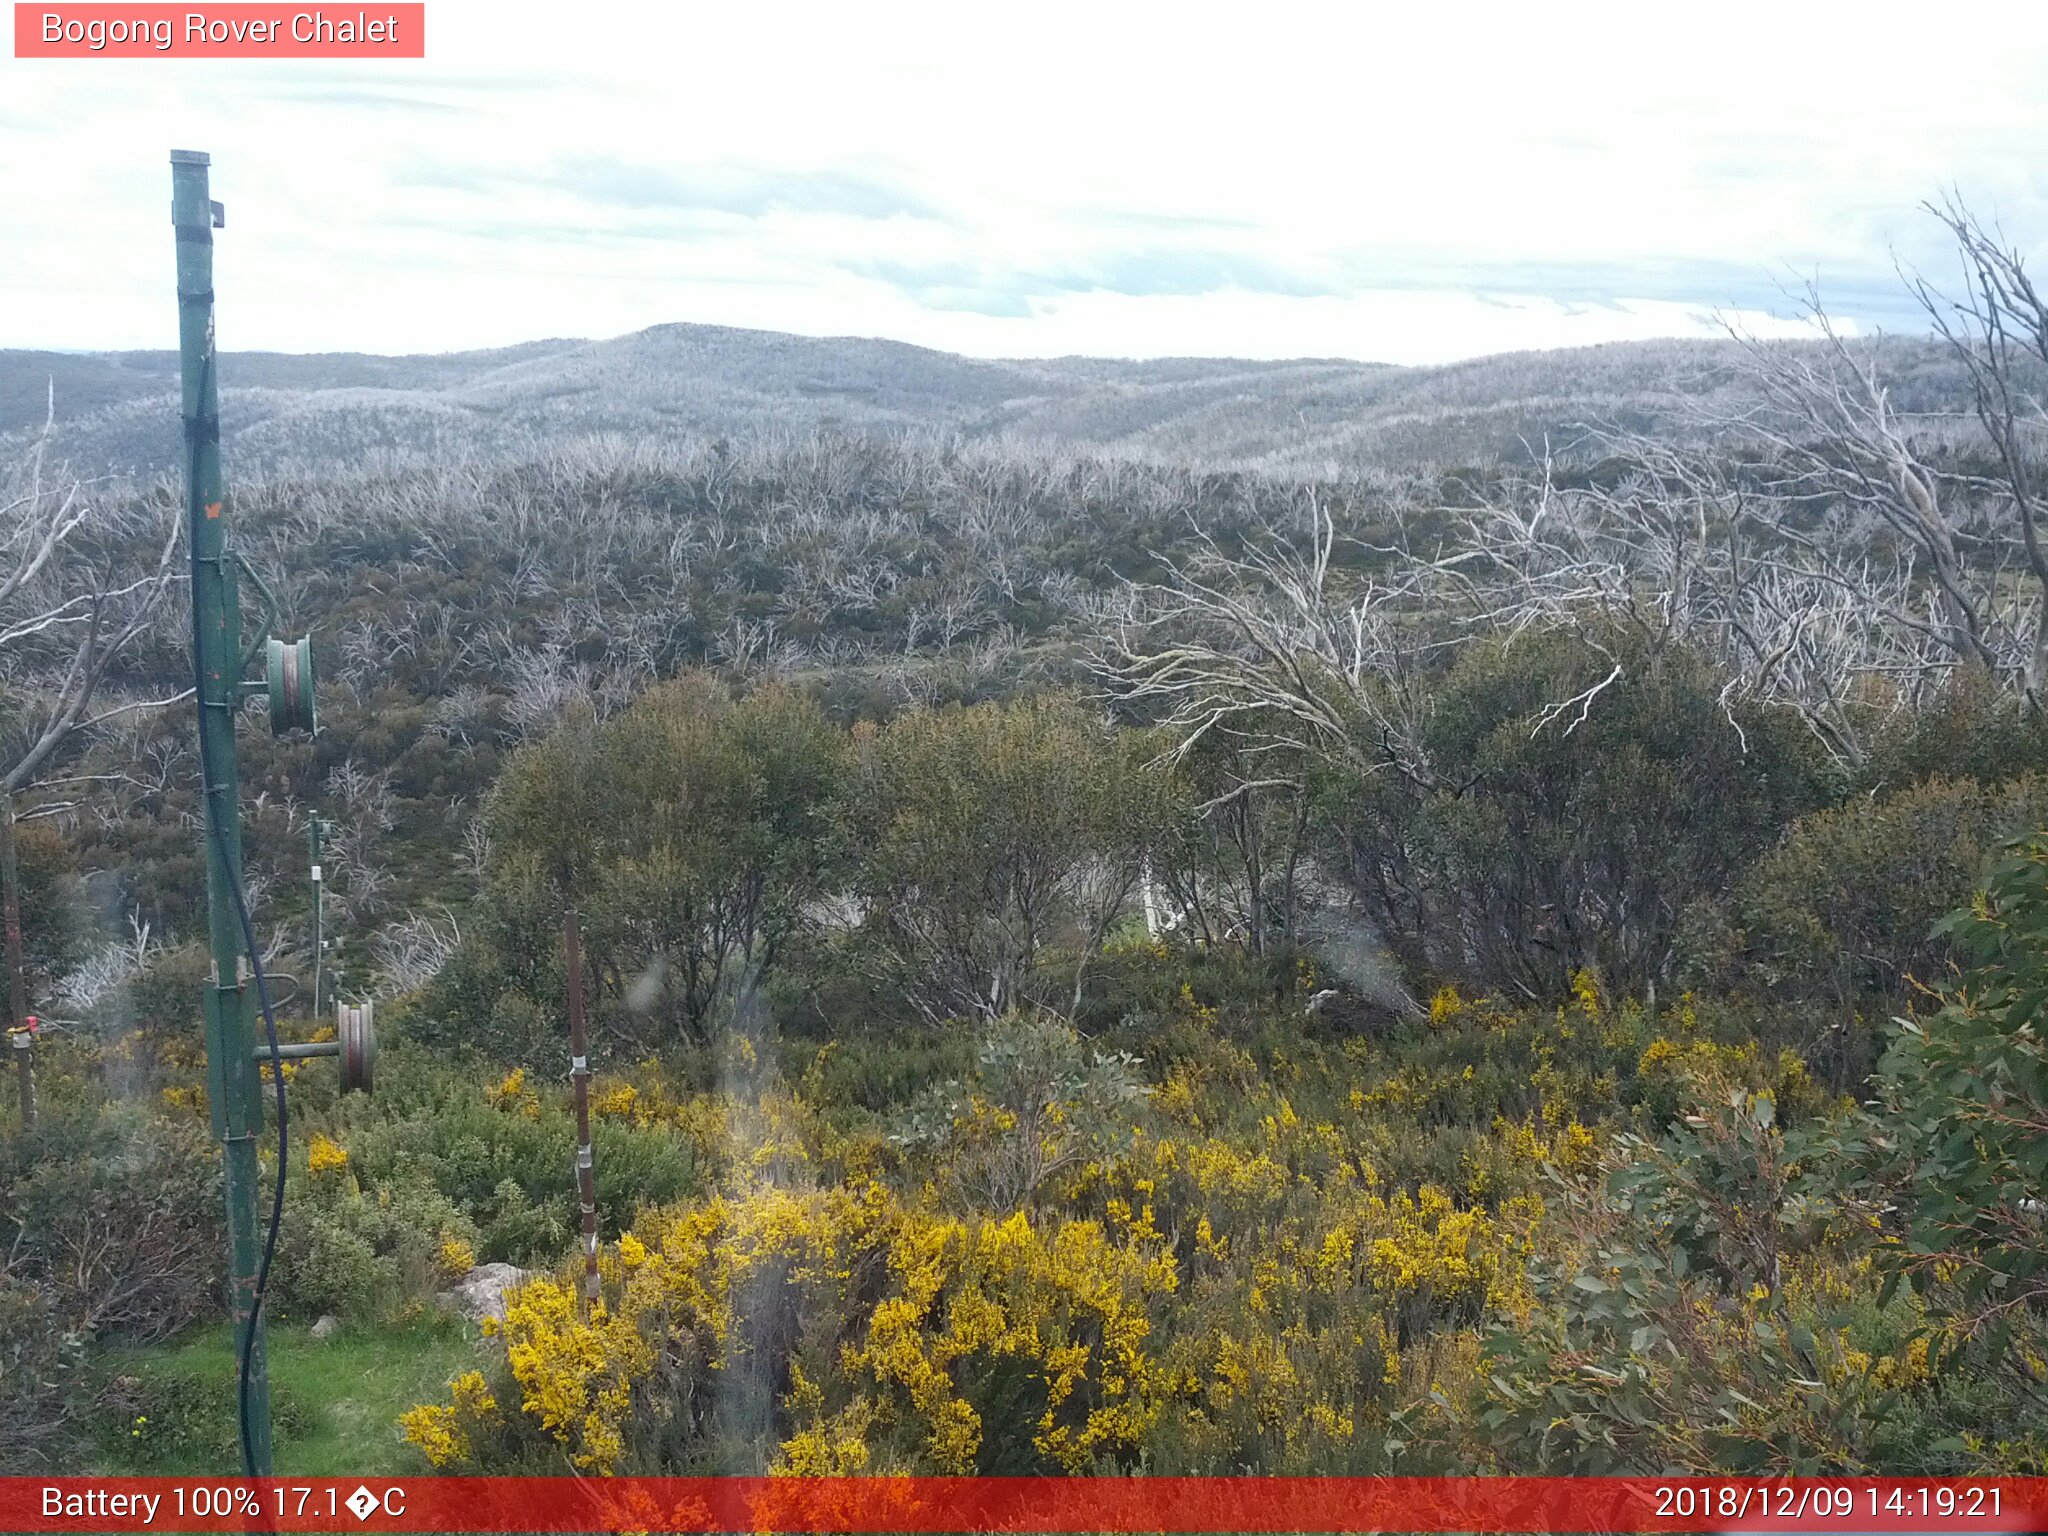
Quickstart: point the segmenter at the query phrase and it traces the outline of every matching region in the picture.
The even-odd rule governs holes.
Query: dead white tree
[[[397,825],[390,771],[367,771],[349,757],[330,771],[325,782],[326,795],[337,811],[329,825],[326,862],[332,866],[348,921],[359,923],[381,910],[390,873],[378,858],[382,837]]]
[[[434,978],[454,954],[462,938],[454,913],[443,907],[444,924],[410,910],[403,919],[381,931],[372,942],[373,961],[381,979],[400,995],[417,991]]]
[[[1893,711],[1919,704],[1952,663],[1909,552],[1881,554],[1865,517],[1837,505],[1796,520],[1780,496],[1749,467],[1624,432],[1602,437],[1604,472],[1564,485],[1546,446],[1538,474],[1506,478],[1474,506],[1448,512],[1449,531],[1432,550],[1394,549],[1413,572],[1426,609],[1457,630],[1508,635],[1569,628],[1604,649],[1602,636],[1630,634],[1648,655],[1679,642],[1708,655],[1729,678],[1722,697],[1732,725],[1738,697],[1790,707],[1832,756],[1849,765],[1863,761],[1870,733]],[[1590,692],[1542,711],[1531,728],[1582,718],[1594,693],[1620,679],[1618,670]]]
[[[2038,618],[2039,582],[2029,594],[2006,579],[1999,549],[2017,530],[1998,487],[1979,476],[1943,469],[1928,450],[1926,426],[1896,407],[1876,349],[1857,346],[1841,335],[1815,300],[1810,309],[1822,336],[1819,345],[1742,338],[1747,376],[1763,398],[1757,406],[1723,423],[1761,446],[1765,456],[1756,473],[1772,531],[1798,544],[1817,570],[1886,541],[1900,551],[1911,586],[1933,601],[1925,616],[1895,610],[1888,616],[1894,623],[1925,625],[1927,637],[1958,664],[1975,663],[2006,679],[2023,669]],[[1801,529],[1802,515],[1825,518],[1819,538]]]
[[[68,1011],[85,1015],[143,971],[154,957],[169,947],[152,932],[151,925],[131,913],[128,920],[131,932],[127,940],[106,940],[57,983],[54,995]]]
[[[96,711],[108,675],[155,623],[176,580],[177,521],[161,508],[49,470],[45,460],[49,432],[47,428],[0,484],[0,685],[15,697],[8,730],[0,736],[0,794],[14,794],[36,781],[75,735],[116,716],[182,699],[131,699]],[[123,558],[128,546],[154,534],[155,555],[138,569]]]
[[[1288,525],[1254,513],[1252,533],[1231,550],[1196,522],[1193,557],[1170,565],[1165,582],[1127,585],[1123,601],[1100,610],[1111,626],[1091,657],[1092,667],[1122,704],[1160,727],[1169,743],[1164,759],[1197,772],[1203,795],[1186,857],[1155,866],[1161,888],[1201,934],[1234,911],[1232,927],[1262,953],[1270,935],[1291,933],[1298,915],[1309,776],[1317,761],[1351,772],[1396,772],[1413,785],[1433,788],[1436,779],[1422,740],[1424,665],[1442,639],[1417,623],[1415,603],[1432,571],[1424,562],[1386,562],[1384,553],[1341,536],[1326,497],[1313,486],[1289,494]]]
[[[54,419],[54,389],[43,430],[12,470],[0,478],[0,704],[0,908],[11,1025],[28,1012],[19,905],[14,801],[25,789],[52,781],[68,747],[108,721],[182,699],[189,689],[162,699],[130,695],[110,704],[104,694],[115,667],[156,624],[176,577],[177,519],[144,499],[127,497],[50,470],[45,458]],[[154,548],[154,559],[135,560],[132,549]]]
[[[1250,750],[1337,758],[1370,771],[1392,766],[1422,778],[1427,774],[1412,708],[1415,664],[1433,643],[1400,621],[1422,573],[1413,566],[1386,578],[1341,578],[1332,561],[1339,537],[1324,499],[1309,489],[1297,505],[1301,527],[1286,530],[1267,521],[1235,554],[1226,552],[1203,526],[1194,525],[1195,551],[1161,583],[1131,584],[1109,635],[1097,646],[1091,664],[1118,697],[1167,728],[1183,757],[1213,732],[1232,738]]]
[[[1567,472],[1544,449],[1536,474],[1491,483],[1462,507],[1435,509],[1442,532],[1427,549],[1411,544],[1393,507],[1395,536],[1341,574],[1332,563],[1338,535],[1322,498],[1304,492],[1306,533],[1265,526],[1227,553],[1204,528],[1164,582],[1131,589],[1095,659],[1117,694],[1165,723],[1183,755],[1219,731],[1261,752],[1323,754],[1366,769],[1392,767],[1424,787],[1434,782],[1415,728],[1417,663],[1432,649],[1476,636],[1571,629],[1597,647],[1619,632],[1643,642],[1647,654],[1677,643],[1705,652],[1728,678],[1722,701],[1736,730],[1738,698],[1790,708],[1836,761],[1857,767],[1889,717],[1920,708],[1960,668],[1980,668],[2038,712],[2048,683],[2048,546],[2044,541],[2048,309],[2016,249],[1951,202],[1933,210],[1958,241],[1968,296],[1947,300],[1923,283],[1914,289],[1972,380],[1980,436],[1958,441],[1954,416],[1921,417],[1896,405],[1882,350],[1844,335],[1810,295],[1815,340],[1783,343],[1739,336],[1741,390],[1705,398],[1690,437],[1713,445],[1697,451],[1624,431],[1597,432]],[[1623,675],[1620,659],[1602,680],[1533,712],[1530,729],[1572,730]]]
[[[2018,529],[2032,624],[2021,628],[2027,645],[2020,667],[2020,687],[2031,708],[2042,711],[2048,674],[2048,548],[2044,548],[2044,480],[2048,475],[2048,306],[2027,271],[2020,249],[1974,216],[1957,196],[1926,208],[1946,225],[1955,240],[1964,278],[1963,297],[1950,298],[1916,277],[1913,292],[1970,376],[1976,416],[1991,445],[1998,468],[1995,492]]]
[[[1952,300],[1917,277],[1911,287],[1972,383],[1976,435],[1947,413],[1919,414],[1898,406],[1883,346],[1846,336],[1809,291],[1813,341],[1764,341],[1738,333],[1741,407],[1703,396],[1688,434],[1715,446],[1693,452],[1631,432],[1594,432],[1589,441],[1607,461],[1562,487],[1546,447],[1539,476],[1505,482],[1453,517],[1456,532],[1431,553],[1397,552],[1427,570],[1432,610],[1466,626],[1517,633],[1529,627],[1621,628],[1655,644],[1678,639],[1712,657],[1730,678],[1724,704],[1740,695],[1791,708],[1837,762],[1858,767],[1886,719],[1921,708],[1958,669],[1979,668],[2037,713],[2048,705],[2048,542],[2044,542],[2044,449],[2048,449],[2048,310],[2019,252],[1952,199],[1930,209],[1954,236],[1965,276],[1964,297]],[[1539,726],[1580,717],[1588,697],[1543,712]]]

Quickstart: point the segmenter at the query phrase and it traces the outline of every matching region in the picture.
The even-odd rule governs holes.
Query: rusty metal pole
[[[575,1166],[585,1259],[582,1309],[587,1316],[599,1296],[598,1225],[590,1125],[588,1052],[583,993],[580,917],[573,905],[564,912],[564,931],[571,1044],[571,1073],[577,1132]]]
[[[22,1130],[26,1133],[34,1130],[36,1118],[36,1109],[33,1061],[33,1033],[24,1026],[9,1031],[12,1052],[17,1062],[20,1118]]]

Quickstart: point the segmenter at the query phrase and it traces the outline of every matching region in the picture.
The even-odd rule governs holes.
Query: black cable
[[[245,1475],[257,1476],[250,1421],[249,1380],[255,1339],[284,1211],[288,1154],[287,1109],[279,1036],[241,875],[227,843],[222,816],[215,814],[214,795],[225,786],[217,785],[207,743],[203,666],[200,660],[201,624],[197,600],[198,520],[200,501],[196,489],[199,437],[188,429],[188,534],[193,554],[192,612],[195,703],[200,715],[199,741],[206,821],[234,905],[266,1029],[276,1093],[278,1162],[270,1220],[258,1268],[252,1302],[237,1352],[237,1386],[240,1447]],[[203,402],[215,362],[209,351],[201,381],[199,397]],[[240,1064],[223,1061],[220,1080],[225,1088]],[[238,696],[229,705],[230,730],[240,702]]]

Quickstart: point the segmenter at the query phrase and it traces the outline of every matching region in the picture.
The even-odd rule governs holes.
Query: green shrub
[[[928,1150],[938,1175],[968,1210],[1006,1214],[1030,1204],[1046,1182],[1061,1170],[1091,1156],[1107,1155],[1127,1144],[1137,1108],[1149,1091],[1138,1074],[1139,1060],[1127,1053],[1106,1054],[1088,1049],[1068,1025],[1045,1015],[1013,1015],[983,1028],[972,1074],[936,1087],[905,1116],[899,1140]]]
[[[15,823],[17,896],[25,979],[31,1005],[85,955],[89,929],[83,898],[63,838],[43,820]]]
[[[2048,1047],[2048,834],[2018,841],[1993,870],[1987,890],[1940,926],[1962,951],[1968,966],[1938,1011],[1920,1020],[1904,1019],[1881,1065],[1882,1130],[1877,1147],[1898,1192],[1902,1241],[1881,1250],[1887,1267],[1947,1300],[1964,1335],[2001,1341],[2048,1303],[2048,1226],[2042,1218],[2048,1187]],[[2009,1366],[2001,1347],[1991,1357]]]
[[[210,974],[211,960],[205,946],[193,942],[156,954],[124,987],[126,1019],[150,1042],[175,1049],[181,1044],[189,1051],[199,1020],[201,989]]]
[[[1753,983],[1789,1000],[1825,1004],[1838,1024],[1862,1006],[1881,1006],[1908,993],[1916,981],[1929,987],[1940,983],[1953,955],[1948,938],[1933,931],[1938,918],[1966,903],[2002,841],[2048,826],[2048,775],[2031,773],[1999,785],[1938,777],[1883,797],[1865,798],[1803,818],[1743,880],[1734,900],[1740,962]]]
[[[906,1105],[936,1081],[960,1076],[972,1069],[976,1045],[972,1033],[951,1025],[914,1024],[897,1029],[842,1033],[822,1044],[812,1039],[779,1038],[777,1048],[784,1078],[802,1081],[804,1096],[823,1112],[848,1119],[856,1112],[885,1112]]]
[[[1558,633],[1477,647],[1434,690],[1421,730],[1427,777],[1380,774],[1322,796],[1321,814],[1363,907],[1411,966],[1543,1001],[1564,997],[1576,973],[1590,969],[1618,992],[1640,994],[1668,976],[1679,913],[1693,900],[1721,892],[1798,815],[1826,801],[1832,784],[1820,755],[1789,714],[1724,698],[1724,679],[1693,653],[1616,635],[1605,647]]]
[[[63,1327],[86,1337],[146,1341],[165,1337],[218,1304],[223,1213],[218,1152],[196,1121],[159,1119],[131,1106],[94,1107],[44,1114],[33,1137],[10,1137],[0,1147],[0,1253],[7,1254],[7,1273],[46,1288]]]
[[[486,803],[496,852],[477,918],[456,957],[429,992],[420,1038],[461,1041],[527,1062],[545,1060],[545,1019],[562,1019],[566,1005],[561,914],[570,900],[580,906],[591,1006],[608,1027],[657,1048],[710,1041],[717,1020],[776,960],[806,903],[824,890],[833,861],[832,819],[846,741],[805,694],[779,684],[741,696],[707,674],[657,684],[609,721],[576,718],[513,756]]]
[[[1842,1154],[1830,1128],[1787,1134],[1777,1123],[1771,1098],[1737,1089],[1689,1118],[1660,1143],[1620,1138],[1605,1185],[1565,1190],[1591,1240],[1586,1250],[1532,1264],[1536,1304],[1527,1316],[1497,1326],[1488,1337],[1474,1413],[1504,1472],[1610,1474],[1715,1470],[1814,1474],[1865,1470],[1880,1427],[1896,1406],[1901,1369],[1883,1370],[1850,1340],[1845,1324],[1786,1285],[1795,1258],[1848,1235],[1847,1254],[1866,1229],[1827,1186]]]
[[[203,1360],[177,1359],[168,1361],[143,1361],[111,1377],[100,1391],[93,1426],[102,1451],[126,1471],[141,1475],[189,1473],[198,1468],[225,1474],[240,1467],[238,1388],[232,1370],[207,1369]],[[271,1421],[274,1435],[294,1438],[314,1426],[314,1408],[288,1384],[273,1377],[270,1390]]]
[[[1168,780],[1146,766],[1152,745],[1136,732],[1117,731],[1076,698],[1052,695],[970,708],[908,711],[879,729],[855,732],[844,838],[861,852],[852,873],[878,971],[913,1009],[927,1018],[992,1017],[1036,1006],[1073,1008],[1105,940],[1135,889],[1149,844],[1167,819]]]
[[[68,1091],[47,1095],[35,1135],[0,1140],[0,1467],[68,1466],[93,1396],[82,1369],[89,1346],[110,1340],[153,1341],[219,1306],[222,1215],[218,1155],[195,1123],[156,1119],[131,1106],[103,1107],[77,1097],[78,1084],[53,1071],[50,1082]]]
[[[477,1226],[453,1201],[416,1177],[365,1189],[344,1169],[314,1172],[299,1180],[280,1239],[270,1288],[278,1316],[309,1321],[324,1313],[363,1319],[390,1317],[453,1280],[447,1257],[453,1251],[474,1254],[478,1240]]]
[[[90,1405],[80,1371],[85,1351],[85,1339],[60,1315],[53,1292],[38,1284],[0,1272],[0,1465],[17,1474],[39,1465],[68,1469],[69,1453]]]
[[[1993,785],[2037,771],[2048,755],[2048,720],[2004,690],[1980,667],[1959,668],[1929,706],[1899,714],[1877,741],[1858,778],[1865,789],[1881,795],[1937,778],[1974,780]]]
[[[574,1226],[574,1131],[566,1085],[505,1095],[494,1092],[495,1070],[480,1084],[477,1071],[439,1059],[413,1046],[391,1051],[380,1071],[380,1091],[372,1100],[332,1098],[302,1124],[302,1135],[327,1134],[347,1153],[346,1176],[314,1191],[332,1206],[345,1186],[356,1188],[365,1199],[410,1211],[422,1226],[470,1241],[479,1260],[534,1264],[554,1259]],[[602,1118],[593,1127],[601,1226],[609,1234],[625,1229],[641,1205],[671,1202],[695,1190],[698,1175],[691,1145],[673,1127]],[[404,1235],[386,1231],[389,1218],[362,1216],[344,1223],[384,1256],[407,1253]],[[421,1266],[406,1256],[400,1268],[417,1277]],[[521,1072],[522,1084],[539,1076]]]

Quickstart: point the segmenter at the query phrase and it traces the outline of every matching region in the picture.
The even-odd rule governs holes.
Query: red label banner
[[[425,3],[374,3],[369,7],[305,6],[239,2],[194,5],[27,3],[14,4],[14,51],[16,58],[425,58]]]
[[[1093,1532],[1217,1533],[1322,1532],[1838,1532],[1999,1532],[2048,1530],[2048,1479],[1746,1478],[1185,1478],[1171,1477],[970,1478],[878,1477],[835,1478],[550,1478],[180,1479],[0,1478],[0,1531],[204,1531],[848,1533]]]

